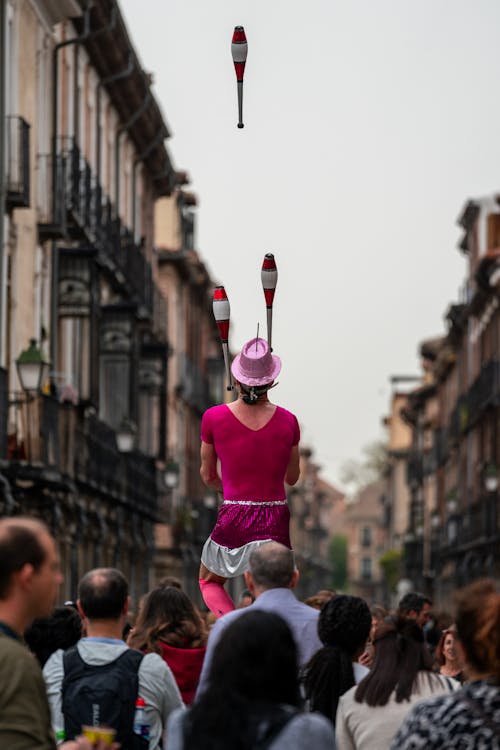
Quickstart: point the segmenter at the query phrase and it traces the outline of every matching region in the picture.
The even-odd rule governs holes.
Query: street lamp
[[[15,363],[16,365],[18,376],[22,389],[27,395],[40,392],[48,372],[49,364],[41,350],[36,346],[36,338],[30,339],[30,345],[26,350],[22,351]]]
[[[497,491],[498,487],[499,480],[498,475],[498,470],[495,464],[488,464],[485,471],[484,481],[485,487],[488,492],[493,493]]]
[[[124,416],[116,432],[116,439],[119,452],[124,453],[130,453],[134,447],[137,430],[136,425]]]

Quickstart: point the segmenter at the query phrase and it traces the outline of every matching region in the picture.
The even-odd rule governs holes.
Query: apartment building
[[[178,179],[165,144],[170,132],[152,89],[152,76],[143,69],[117,3],[112,0],[57,0],[1,0],[0,48],[6,64],[0,88],[0,142],[7,145],[1,151],[0,260],[0,499],[2,514],[22,513],[44,517],[58,538],[65,576],[65,596],[73,596],[80,573],[94,565],[119,565],[131,579],[133,595],[143,591],[150,583],[155,526],[166,491],[163,475],[167,453],[166,411],[168,341],[166,302],[159,288],[159,264],[154,248],[154,208],[156,200],[173,193]],[[21,365],[29,365],[36,379],[20,381]]]

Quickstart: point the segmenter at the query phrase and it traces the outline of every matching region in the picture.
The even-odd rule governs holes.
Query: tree
[[[392,549],[385,552],[379,559],[379,565],[382,570],[387,587],[390,593],[394,593],[401,574],[402,551],[398,549]]]
[[[347,580],[347,538],[342,535],[334,535],[331,539],[329,548],[330,558],[333,570],[332,575],[332,587],[336,590],[342,590],[346,588]]]
[[[382,478],[387,464],[387,452],[386,445],[381,441],[375,441],[364,446],[362,450],[363,458],[359,460],[355,459],[350,459],[343,464],[340,471],[341,482],[353,493],[358,492],[365,487],[372,483]]]

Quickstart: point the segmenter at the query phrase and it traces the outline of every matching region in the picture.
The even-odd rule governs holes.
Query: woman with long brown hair
[[[172,670],[185,704],[191,703],[194,698],[205,654],[208,632],[204,620],[187,595],[181,590],[172,586],[160,586],[148,593],[142,602],[136,625],[128,639],[129,646],[145,652],[154,652],[159,654]]]
[[[340,697],[336,720],[336,744],[343,750],[367,750],[373,748],[387,748],[411,706],[423,698],[459,688],[459,684],[432,671],[432,658],[424,642],[422,630],[414,621],[402,618],[384,621],[376,628],[374,636],[374,661],[370,671],[359,684]]]

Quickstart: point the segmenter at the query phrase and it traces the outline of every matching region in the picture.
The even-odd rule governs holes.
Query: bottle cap
[[[145,707],[146,704],[143,698],[137,698],[135,704],[136,707]]]

